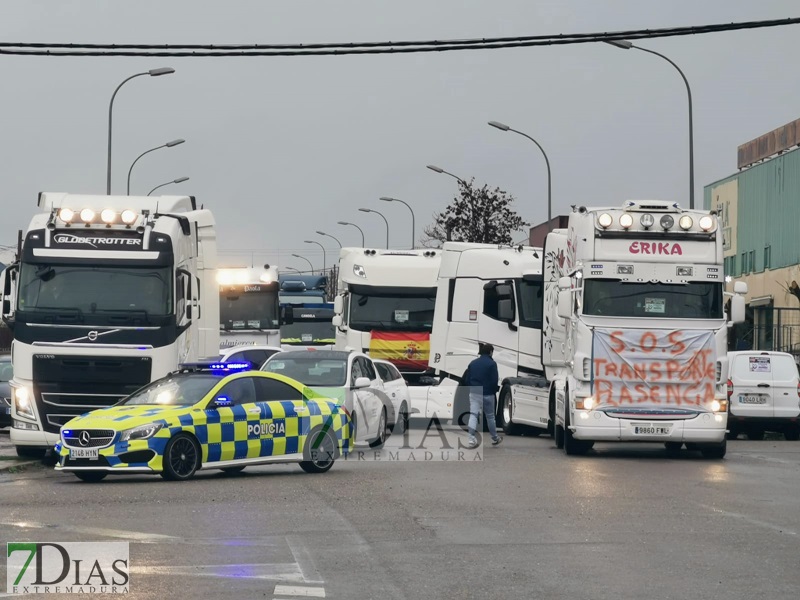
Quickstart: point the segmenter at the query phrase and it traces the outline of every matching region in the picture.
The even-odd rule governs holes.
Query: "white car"
[[[405,380],[395,365],[389,361],[380,359],[373,359],[373,363],[383,383],[385,392],[391,403],[391,413],[389,417],[390,428],[394,434],[403,434],[408,427],[409,412],[411,404],[409,388]]]
[[[258,371],[268,358],[274,354],[283,351],[280,347],[264,345],[243,345],[221,350],[218,359],[221,362],[230,363],[244,361],[251,363],[254,369]]]
[[[261,370],[280,374],[296,380],[324,396],[336,400],[348,411],[355,432],[354,443],[368,443],[372,447],[382,446],[387,436],[391,404],[371,359],[363,353],[340,351],[297,350],[280,352],[272,355],[263,366]]]

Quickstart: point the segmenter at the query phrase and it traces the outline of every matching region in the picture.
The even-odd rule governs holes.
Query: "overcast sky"
[[[597,43],[556,47],[376,56],[221,58],[70,58],[0,56],[0,190],[2,197],[0,244],[15,244],[17,230],[26,228],[40,191],[105,193],[108,103],[116,85],[133,73],[166,65],[177,69],[173,76],[135,78],[121,89],[114,104],[113,191],[124,194],[128,166],[141,152],[178,137],[188,143],[146,155],[133,169],[132,193],[145,194],[155,185],[186,175],[191,180],[163,192],[192,194],[216,215],[221,261],[229,265],[265,262],[302,269],[306,263],[290,255],[299,252],[321,266],[321,249],[303,240],[320,240],[328,249],[328,266],[334,260],[336,243],[313,233],[326,230],[347,245],[361,245],[358,230],[336,224],[340,219],[361,225],[371,246],[382,247],[386,228],[378,215],[357,212],[359,207],[376,208],[389,218],[392,247],[409,247],[412,221],[405,206],[378,201],[380,195],[404,199],[415,209],[418,233],[457,194],[456,180],[425,169],[427,163],[512,193],[521,216],[534,224],[546,220],[546,172],[541,153],[528,139],[488,127],[487,121],[499,120],[538,139],[553,165],[553,215],[565,213],[571,204],[616,205],[633,198],[667,199],[688,206],[688,136],[686,91],[676,70],[656,56]],[[86,2],[82,1],[0,0],[0,41],[99,43],[301,43],[441,39],[610,31],[795,17],[800,14],[797,0],[483,0],[197,1]],[[796,75],[799,25],[780,28],[644,41],[639,44],[666,54],[682,67],[693,87],[695,127],[696,203],[702,207],[702,186],[736,171],[736,146],[800,116],[800,80]]]

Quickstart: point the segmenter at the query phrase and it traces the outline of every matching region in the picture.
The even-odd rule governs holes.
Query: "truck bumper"
[[[53,448],[56,443],[60,441],[60,435],[53,433],[48,433],[41,431],[34,431],[17,429],[12,426],[10,430],[10,440],[14,446],[20,446],[44,448]]]
[[[667,442],[710,443],[722,442],[725,438],[727,414],[704,413],[690,419],[660,420],[631,419],[611,417],[600,411],[587,411],[575,410],[570,428],[574,438],[582,440],[618,442],[646,442],[663,443]],[[645,433],[637,432],[636,428],[647,428]],[[668,433],[664,433],[664,428],[668,428]],[[650,428],[658,432],[649,432]]]

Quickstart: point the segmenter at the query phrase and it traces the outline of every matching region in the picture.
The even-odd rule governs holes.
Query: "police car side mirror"
[[[357,377],[353,385],[353,389],[361,389],[370,387],[372,381],[367,377]]]

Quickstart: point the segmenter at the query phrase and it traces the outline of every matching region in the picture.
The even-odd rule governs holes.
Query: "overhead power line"
[[[228,45],[206,44],[90,44],[30,42],[0,42],[0,54],[39,56],[124,56],[165,57],[308,56],[368,54],[389,54],[511,48],[589,43],[622,40],[635,40],[682,36],[776,27],[799,24],[800,18],[781,19],[654,29],[644,29],[608,32],[443,40],[293,44],[238,44]]]

